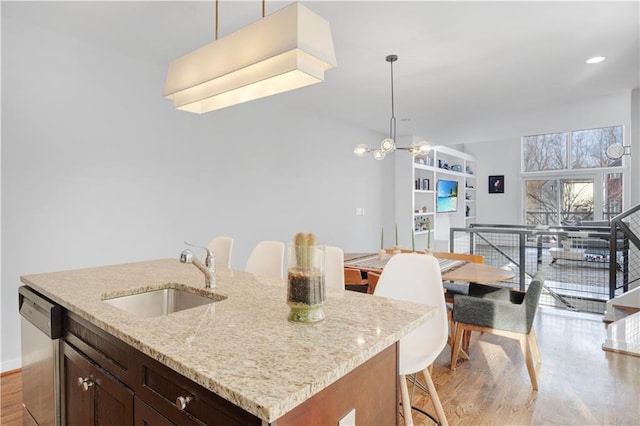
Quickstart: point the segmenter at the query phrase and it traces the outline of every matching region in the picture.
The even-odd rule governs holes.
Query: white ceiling
[[[576,102],[589,98],[618,93],[640,87],[640,10],[638,1],[612,2],[498,2],[366,1],[344,2],[326,0],[302,3],[331,22],[338,67],[326,73],[325,83],[278,95],[277,101],[325,114],[384,133],[388,132],[391,111],[389,64],[384,60],[387,54],[396,53],[400,59],[394,64],[395,86],[395,106],[399,134],[414,134],[429,137],[462,122],[471,122]],[[174,58],[212,41],[214,36],[214,0],[198,2],[148,2],[1,2],[3,15],[123,52],[165,66]],[[261,1],[220,1],[219,11],[220,37],[261,18]],[[291,2],[266,1],[267,15]],[[588,66],[584,60],[595,55],[607,56],[606,62]]]

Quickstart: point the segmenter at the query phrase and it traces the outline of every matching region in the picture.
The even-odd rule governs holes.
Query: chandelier
[[[387,154],[397,150],[407,150],[412,156],[425,155],[430,152],[431,148],[426,142],[417,144],[413,144],[408,147],[399,147],[396,143],[396,122],[394,106],[394,88],[393,63],[398,60],[398,56],[394,54],[386,56],[386,61],[390,63],[391,73],[391,112],[389,138],[382,140],[379,148],[372,148],[365,144],[360,144],[355,147],[354,154],[360,157],[365,157],[368,153],[373,152],[373,157],[377,160],[383,160]]]

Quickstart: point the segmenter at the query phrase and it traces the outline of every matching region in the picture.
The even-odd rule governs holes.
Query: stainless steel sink
[[[185,290],[174,288],[166,288],[155,290],[107,299],[102,300],[111,305],[137,316],[145,318],[163,316],[176,312],[216,302],[225,299],[225,297],[212,294],[206,296],[193,293]]]

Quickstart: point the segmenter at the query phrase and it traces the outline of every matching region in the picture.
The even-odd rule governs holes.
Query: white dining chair
[[[283,277],[284,259],[284,243],[277,241],[262,241],[257,244],[252,251],[248,259],[244,269],[246,272],[282,278]]]
[[[223,236],[219,236],[212,239],[206,247],[213,252],[215,258],[215,262],[217,267],[231,268],[231,257],[234,239],[230,237]]]
[[[399,341],[399,369],[404,419],[406,425],[412,425],[411,403],[405,375],[413,375],[422,371],[440,423],[444,426],[448,423],[429,370],[434,361],[446,346],[448,334],[447,312],[445,302],[440,268],[438,260],[430,255],[411,253],[395,254],[388,262],[383,271],[375,288],[374,295],[395,299],[429,305],[436,308],[435,315]]]
[[[344,269],[344,253],[342,249],[338,247],[329,246],[325,246],[325,284],[327,293],[331,292],[336,294],[344,292],[345,288]]]

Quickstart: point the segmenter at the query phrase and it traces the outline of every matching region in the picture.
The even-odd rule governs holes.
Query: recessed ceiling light
[[[594,64],[599,63],[605,60],[605,57],[601,56],[597,56],[596,57],[588,58],[590,59],[586,60],[586,63],[590,64]]]

